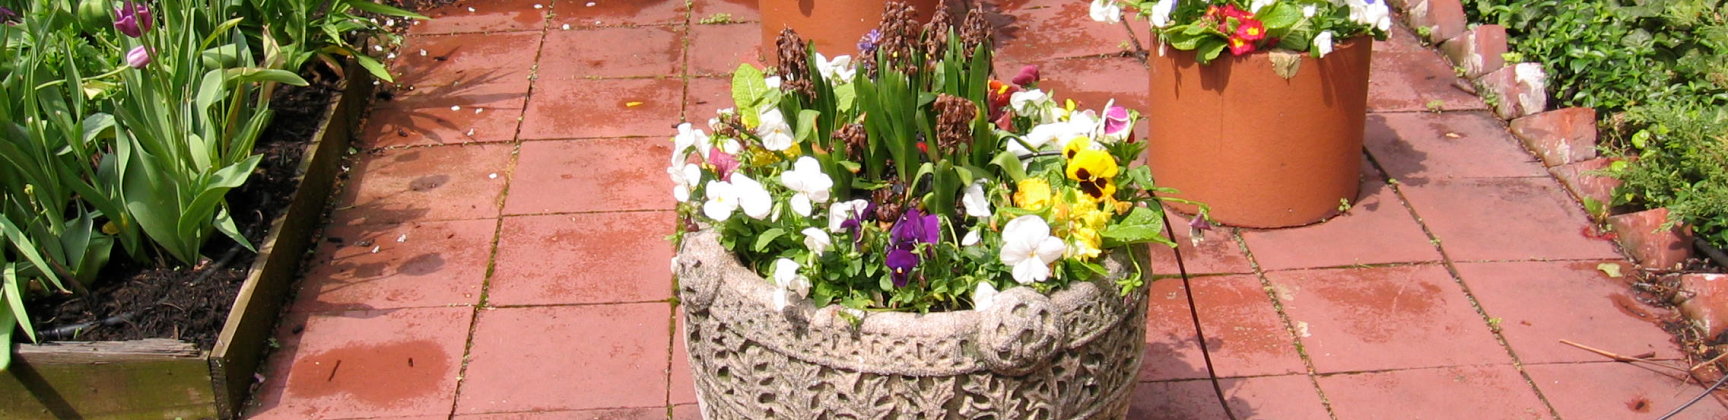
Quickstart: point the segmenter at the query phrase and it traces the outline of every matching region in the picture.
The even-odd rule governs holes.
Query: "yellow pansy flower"
[[[1111,180],[1119,173],[1119,168],[1114,158],[1106,152],[1097,150],[1082,150],[1075,153],[1068,163],[1065,171],[1068,178],[1079,182],[1080,190],[1094,199],[1100,199],[1113,195],[1117,189]]]
[[[1013,197],[1014,203],[1017,207],[1033,211],[1040,211],[1046,208],[1051,204],[1052,192],[1050,185],[1042,179],[1036,178],[1029,178],[1019,182],[1015,193]]]

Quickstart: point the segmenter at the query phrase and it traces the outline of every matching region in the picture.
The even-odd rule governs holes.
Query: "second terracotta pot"
[[[1233,57],[1228,51],[1206,66],[1195,62],[1193,52],[1172,50],[1150,57],[1149,165],[1159,186],[1180,190],[1175,196],[1208,204],[1215,221],[1232,226],[1266,228],[1305,225],[1338,214],[1343,200],[1354,204],[1358,195],[1372,41],[1360,38],[1339,44],[1333,52],[1318,61],[1305,53],[1295,78],[1287,80],[1276,74],[1266,52]],[[1194,206],[1178,206],[1179,210],[1194,212]]]
[[[792,28],[807,42],[814,42],[818,51],[830,57],[841,55],[858,55],[858,41],[870,30],[878,27],[886,4],[891,0],[758,0],[761,17],[762,35],[761,54],[768,63],[773,64],[777,59],[776,39],[783,28]],[[914,8],[919,24],[928,21],[935,9],[943,4],[943,0],[900,0]]]

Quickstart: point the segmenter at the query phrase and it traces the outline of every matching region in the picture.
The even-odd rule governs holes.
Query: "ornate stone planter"
[[[1146,287],[1122,297],[1110,278],[1078,283],[1047,296],[1023,286],[1002,291],[988,310],[919,314],[886,312],[848,314],[839,306],[816,308],[806,299],[778,312],[770,307],[773,285],[738,262],[734,255],[719,245],[715,231],[705,230],[686,235],[675,266],[687,333],[686,342],[702,412],[707,419],[805,419],[828,418],[889,419],[1120,419],[1126,417],[1145,342]],[[1146,247],[1134,247],[1132,252],[1115,252],[1103,261],[1112,279],[1135,274],[1128,254],[1134,254],[1145,268]]]

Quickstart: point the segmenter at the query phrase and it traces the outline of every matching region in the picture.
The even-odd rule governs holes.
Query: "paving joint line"
[[[1288,333],[1296,350],[1306,369],[1306,373],[1311,385],[1320,398],[1323,408],[1332,420],[1339,420],[1330,400],[1318,382],[1319,376],[1318,371],[1302,340],[1301,335],[1297,333],[1294,320],[1288,314],[1278,296],[1277,288],[1272,284],[1243,237],[1240,228],[1232,228],[1231,236],[1248,261],[1255,277],[1261,282],[1263,292],[1271,302]]]
[[[513,150],[504,170],[505,182],[495,203],[501,212],[496,219],[494,233],[478,300],[471,310],[470,327],[465,340],[463,353],[450,404],[449,417],[454,418],[457,414],[458,406],[466,380],[467,371],[473,355],[474,340],[480,323],[480,315],[486,309],[492,278],[495,273],[499,247],[502,237],[503,218],[502,209],[513,183],[514,173],[520,158],[521,142],[518,140],[504,143],[513,145]],[[512,139],[520,139],[523,124],[538,76],[538,72],[549,28],[559,0],[548,0],[549,4],[545,13],[540,37],[533,64],[529,70],[527,90],[523,93],[523,105],[517,118],[517,127]]]

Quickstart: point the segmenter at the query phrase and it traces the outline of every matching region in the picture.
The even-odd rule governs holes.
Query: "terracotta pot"
[[[857,42],[870,30],[878,27],[885,5],[891,0],[759,0],[762,34],[761,53],[767,63],[774,64],[777,60],[777,38],[782,29],[790,28],[797,32],[806,42],[814,42],[818,51],[830,57],[841,55],[858,55]],[[928,21],[937,6],[943,5],[943,0],[900,0],[914,8],[920,24]]]
[[[1193,52],[1170,50],[1162,57],[1150,56],[1149,164],[1158,185],[1178,189],[1177,197],[1206,203],[1216,221],[1233,226],[1266,228],[1305,225],[1337,214],[1342,200],[1357,202],[1372,42],[1362,37],[1340,43],[1332,53],[1318,60],[1304,54],[1296,76],[1288,80],[1276,74],[1266,52],[1237,57],[1226,52],[1206,66],[1196,63]],[[1195,206],[1178,206],[1179,210],[1192,213]]]

